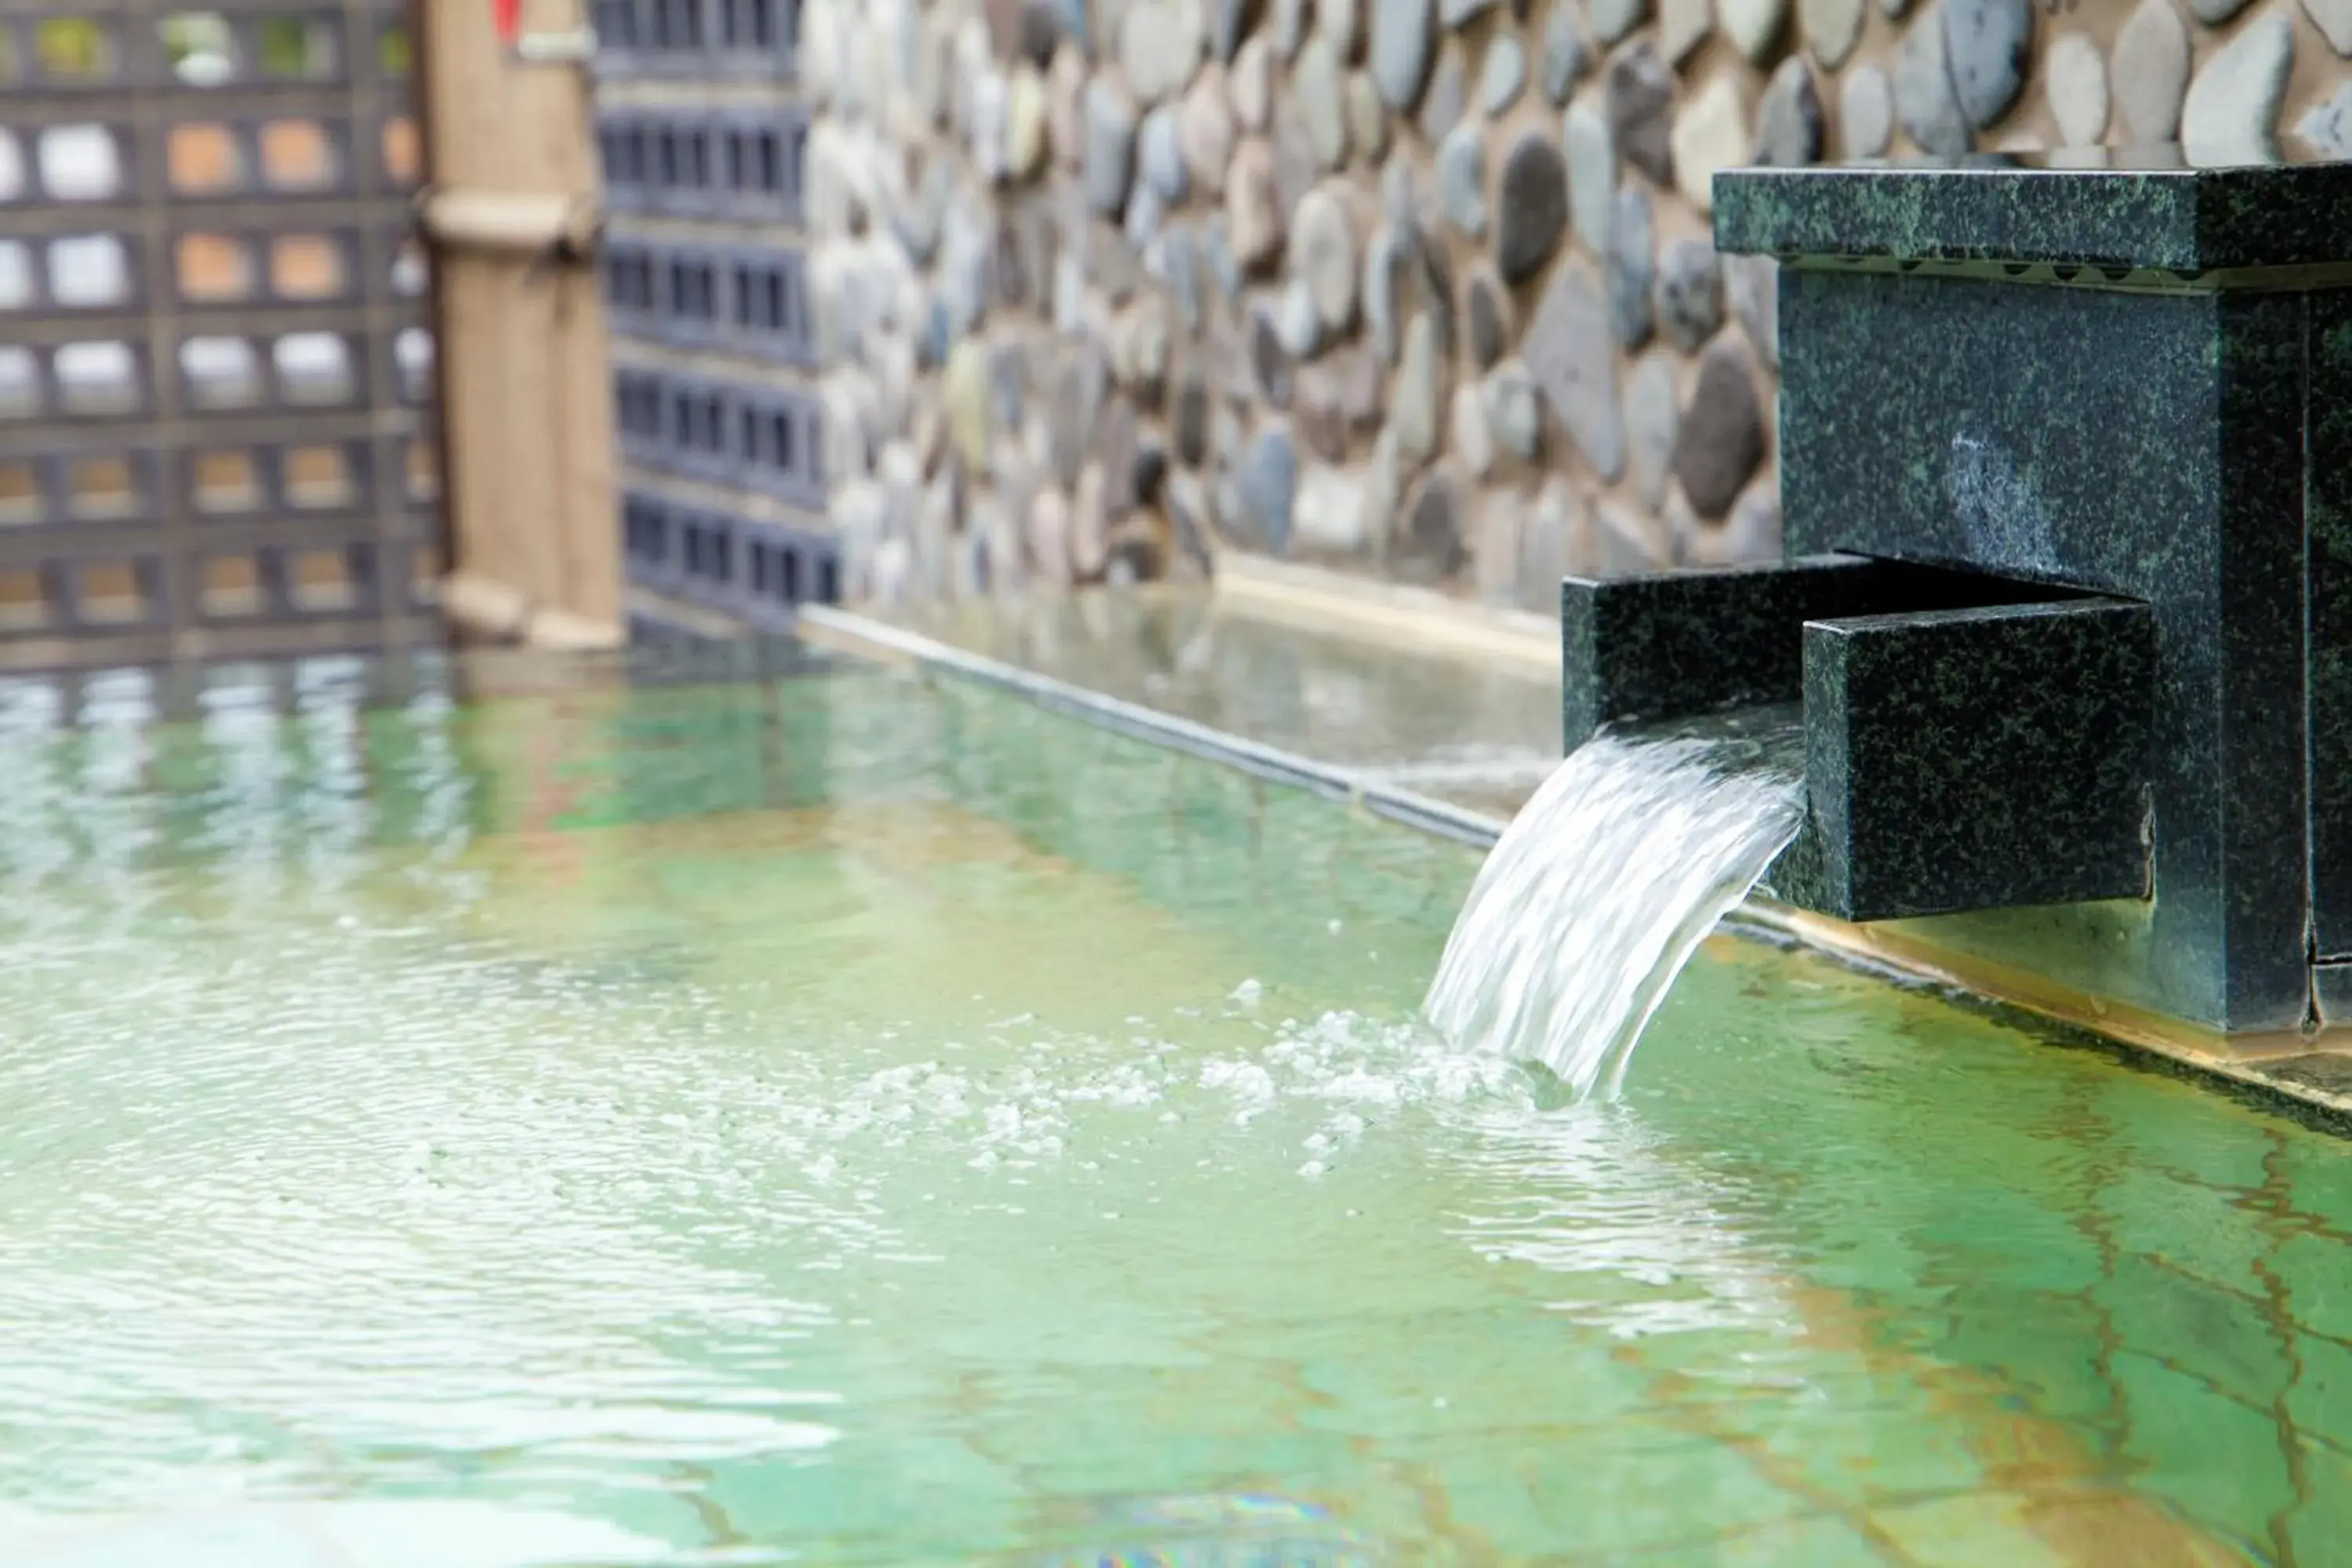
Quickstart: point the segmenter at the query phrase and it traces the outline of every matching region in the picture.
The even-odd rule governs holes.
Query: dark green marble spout
[[[2056,591],[2013,580],[1848,555],[1822,555],[1767,567],[1563,583],[1563,729],[1571,748],[1602,727],[1801,701],[1808,823],[1765,881],[1784,902],[1855,921],[2146,895],[2154,616],[2148,605]]]

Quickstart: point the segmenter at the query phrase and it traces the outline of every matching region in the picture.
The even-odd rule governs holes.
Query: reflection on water
[[[1387,646],[1272,619],[1202,589],[1164,585],[1129,594],[1067,595],[1017,605],[940,601],[890,607],[889,623],[970,654],[1189,720],[1379,782],[1507,819],[1557,767],[1562,748],[1557,668],[1549,665]]]
[[[873,674],[653,686],[449,670],[393,692],[353,667],[312,666],[272,689],[225,676],[167,725],[140,678],[0,692],[0,1561],[209,1563],[2326,1563],[2352,1535],[2352,1168],[2334,1140],[1793,953],[1716,940],[1662,1006],[1622,1101],[1540,1114],[1512,1068],[1444,1047],[1413,1019],[1475,856],[979,692]]]

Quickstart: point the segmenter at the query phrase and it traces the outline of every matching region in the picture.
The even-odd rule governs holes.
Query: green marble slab
[[[1784,258],[1862,258],[1892,263],[1950,263],[2092,269],[2059,281],[2121,282],[2139,272],[2214,286],[2259,281],[2230,275],[2270,269],[2323,268],[2352,262],[2352,164],[2305,161],[2221,168],[2187,167],[2176,147],[2040,155],[1979,154],[1958,160],[1912,160],[1790,168],[1739,168],[1717,173],[1713,189],[1717,248]]]

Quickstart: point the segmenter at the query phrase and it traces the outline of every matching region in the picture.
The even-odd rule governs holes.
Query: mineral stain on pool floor
[[[91,687],[71,714],[42,686],[0,689],[0,1562],[37,1564],[1495,1563],[2333,1563],[2352,1549],[2352,1161],[2334,1136],[1795,952],[1713,938],[1664,1003],[1619,1102],[1538,1112],[1516,1068],[1447,1050],[1414,1012],[1478,862],[1475,853],[979,691],[873,672],[362,706],[340,671],[316,668],[282,710],[223,676],[192,722],[159,722],[136,676]]]

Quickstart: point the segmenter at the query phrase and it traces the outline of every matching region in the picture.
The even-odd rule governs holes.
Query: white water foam
[[[1759,764],[1754,753],[1689,737],[1646,740],[1602,734],[1579,748],[1559,766],[1494,847],[1458,919],[1424,1006],[1430,1018],[1455,1046],[1541,1064],[1576,1098],[1615,1095],[1641,1031],[1699,942],[1744,898],[1794,835],[1801,819],[1801,784],[1784,770]]]

